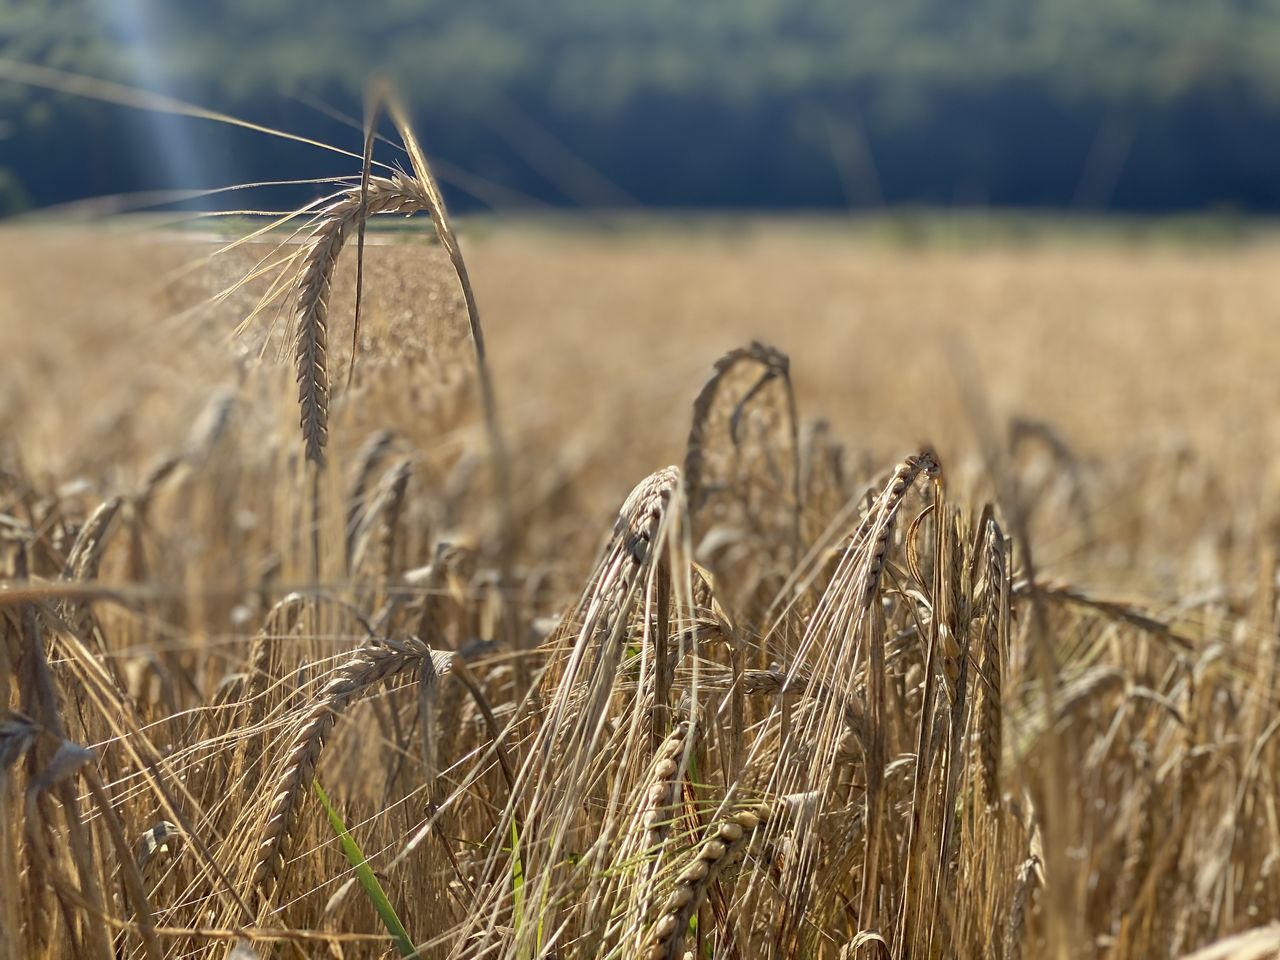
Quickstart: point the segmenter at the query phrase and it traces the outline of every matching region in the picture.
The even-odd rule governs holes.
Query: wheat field
[[[1280,646],[1277,642],[1277,381],[1280,245],[1267,237],[1230,245],[1045,236],[903,245],[834,221],[555,223],[474,219],[451,225],[418,158],[409,173],[347,185],[273,232],[196,232],[129,220],[91,227],[30,223],[0,230],[0,917],[0,957],[821,958],[1272,957],[1280,950]],[[358,225],[367,214],[422,212],[403,231],[369,231],[362,256],[360,350],[352,363]]]

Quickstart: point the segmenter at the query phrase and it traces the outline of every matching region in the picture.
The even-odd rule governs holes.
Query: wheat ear
[[[453,654],[435,651],[416,638],[410,637],[403,640],[378,639],[368,643],[355,653],[330,682],[309,712],[290,745],[260,841],[253,873],[253,886],[263,890],[278,878],[285,850],[295,826],[302,796],[312,781],[320,754],[341,713],[370,689],[430,659],[436,677],[450,671]]]
[[[333,274],[351,228],[361,220],[361,214],[399,213],[408,215],[428,209],[428,197],[417,180],[404,174],[396,174],[389,178],[370,177],[364,204],[360,187],[352,187],[319,212],[320,222],[311,235],[296,285],[297,315],[295,337],[295,356],[299,389],[300,420],[307,460],[324,465],[328,430],[329,383],[327,353],[329,299]]]
[[[786,810],[786,804],[759,803],[733,813],[713,826],[706,837],[697,847],[690,862],[678,873],[674,888],[668,896],[647,939],[647,945],[642,955],[647,960],[673,960],[678,956],[690,921],[703,904],[712,885],[724,869],[743,853],[758,829]]]
[[[674,807],[679,797],[680,783],[678,777],[680,761],[684,752],[691,725],[687,720],[679,723],[665,739],[658,750],[653,771],[653,778],[646,794],[643,821],[646,831],[646,850],[653,855],[663,843],[670,829]]]
[[[800,476],[800,453],[798,415],[790,372],[790,356],[777,348],[754,340],[748,345],[731,350],[715,362],[712,373],[695,398],[683,470],[690,513],[697,513],[707,495],[702,480],[706,428],[721,382],[739,364],[750,359],[765,368],[762,376],[740,403],[745,404],[772,379],[780,379],[785,387],[787,404],[788,424],[793,456],[792,485],[792,506],[794,562],[798,562],[801,536],[800,523],[802,506]]]
[[[348,500],[346,523],[346,556],[350,568],[362,517],[367,511],[366,498],[373,484],[376,470],[393,446],[395,435],[389,430],[378,430],[367,439],[355,456],[355,477]]]
[[[101,563],[108,541],[108,535],[123,503],[122,497],[117,496],[107,499],[97,507],[82,527],[68,555],[63,572],[63,578],[67,580],[90,581],[97,578]],[[63,617],[75,629],[86,636],[92,633],[94,621],[88,600],[66,600],[62,606]]]

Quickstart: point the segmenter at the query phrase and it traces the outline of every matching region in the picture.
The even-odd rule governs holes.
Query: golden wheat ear
[[[306,715],[287,749],[283,772],[279,777],[265,824],[260,835],[252,877],[253,886],[265,894],[279,876],[284,855],[293,834],[302,797],[312,782],[321,752],[340,715],[354,702],[374,688],[411,669],[430,663],[432,680],[449,672],[453,663],[453,654],[432,650],[416,638],[410,637],[403,640],[375,639],[358,649],[326,687],[319,700]]]
[[[328,352],[331,284],[338,261],[354,227],[362,227],[368,216],[386,213],[412,214],[428,209],[429,199],[415,178],[397,173],[389,178],[373,177],[346,191],[319,212],[319,222],[308,239],[295,284],[296,312],[294,342],[300,421],[306,458],[320,466],[324,465],[328,434],[330,387]]]
[[[793,460],[791,482],[793,537],[793,563],[798,563],[801,546],[801,518],[803,513],[798,415],[791,375],[789,355],[777,348],[757,340],[746,345],[730,350],[715,362],[712,373],[704,383],[693,403],[690,431],[687,439],[683,473],[691,516],[696,516],[708,496],[703,479],[708,424],[712,409],[723,382],[733,370],[746,363],[754,363],[762,369],[760,377],[741,399],[729,420],[730,432],[735,445],[738,441],[739,424],[744,410],[766,385],[775,380],[781,381],[785,391],[788,433]]]

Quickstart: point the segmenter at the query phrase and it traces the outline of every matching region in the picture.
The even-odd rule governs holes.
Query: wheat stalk
[[[990,810],[1000,804],[1000,764],[1002,753],[1002,666],[1007,635],[1007,616],[1009,593],[1005,567],[1005,539],[995,519],[988,522],[986,585],[986,612],[984,621],[981,671],[983,679],[978,747],[981,789],[984,802]]]

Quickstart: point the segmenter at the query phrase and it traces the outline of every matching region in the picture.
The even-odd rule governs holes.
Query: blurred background
[[[341,0],[3,0],[0,4],[0,56],[157,91],[358,151],[360,135],[342,119],[361,116],[361,91],[372,72],[386,73],[403,89],[456,208],[698,208],[838,210],[910,205],[1141,212],[1274,212],[1280,205],[1280,56],[1280,0],[813,0],[650,0],[644,4],[586,0],[374,0],[362,4]],[[210,123],[134,111],[0,81],[0,212],[9,213],[94,196],[167,188],[202,188],[259,180],[351,173],[344,159]]]
[[[996,413],[1049,421],[1080,451],[1192,446],[1249,462],[1280,442],[1280,422],[1257,414],[1280,405],[1280,339],[1272,334],[1280,306],[1280,0],[715,0],[620,3],[597,0],[310,0],[0,0],[0,211],[0,313],[12,319],[3,339],[31,393],[0,391],[0,406],[28,427],[45,378],[92,386],[117,443],[131,429],[141,451],[184,428],[212,385],[288,326],[291,306],[254,310],[290,230],[239,242],[269,220],[239,213],[295,211],[350,183],[359,170],[365,90],[379,74],[395,82],[456,215],[491,342],[500,402],[512,427],[556,452],[574,435],[608,467],[607,495],[681,452],[690,401],[715,356],[756,337],[790,351],[801,405],[886,461],[916,443],[966,450],[971,431],[956,398],[956,345],[965,344]],[[412,229],[388,215],[371,235],[360,350],[377,361],[443,357],[442,344],[468,343],[461,300],[424,217]],[[179,345],[160,328],[206,338],[199,376],[160,371],[155,406],[141,409],[136,361]],[[123,106],[143,89],[332,146],[329,150],[205,119]],[[344,257],[334,278],[335,368],[346,368],[355,258]],[[150,211],[179,192],[265,182],[265,187],[186,199],[188,209],[80,227],[80,213]],[[40,438],[82,431],[84,444],[47,445],[53,464],[102,433],[75,409],[53,410]],[[377,144],[378,162],[408,165],[395,143]],[[297,421],[288,387],[282,430]],[[593,417],[582,417],[581,392],[594,396]],[[250,316],[250,336],[226,340]]]
[[[338,803],[427,957],[586,955],[593,925],[631,931],[672,884],[713,892],[696,925],[703,958],[900,956],[1225,958],[1233,947],[1197,948],[1280,915],[1280,644],[1280,192],[1280,0],[0,0],[0,709],[15,689],[43,726],[101,750],[97,814],[80,818],[75,766],[94,754],[10,721],[7,738],[41,743],[0,777],[0,957],[140,958],[148,895],[169,957],[226,957],[239,893],[255,905],[263,956],[285,954],[284,928],[336,930],[328,956],[386,956],[376,912],[354,894],[329,821],[305,795],[314,772]],[[441,244],[418,183],[378,187],[386,214],[358,245],[363,102],[375,76],[392,80],[445,190],[461,242]],[[693,874],[642,853],[668,833],[673,856],[720,802],[757,795],[803,797],[795,831],[756,848],[738,885],[719,871],[739,826],[700,847]],[[422,682],[363,708],[391,655],[358,646],[381,631],[479,654],[474,712],[453,680],[395,654]],[[655,553],[672,473],[644,484],[616,526],[626,491],[667,464],[685,464],[705,500]],[[685,690],[698,725],[676,745],[699,764],[683,788],[648,759]],[[142,90],[310,140],[309,144],[177,112],[139,109]],[[667,638],[695,655],[652,660],[666,592],[677,600]],[[160,844],[143,897],[128,885],[140,836]],[[933,450],[946,484],[904,489],[932,459],[896,462]],[[778,698],[743,706],[747,664]],[[410,166],[389,122],[376,161]],[[1280,943],[1275,923],[1247,943],[1256,958]],[[716,585],[684,565],[685,532]],[[544,663],[565,685],[529,693]],[[652,928],[684,931],[683,905]]]

